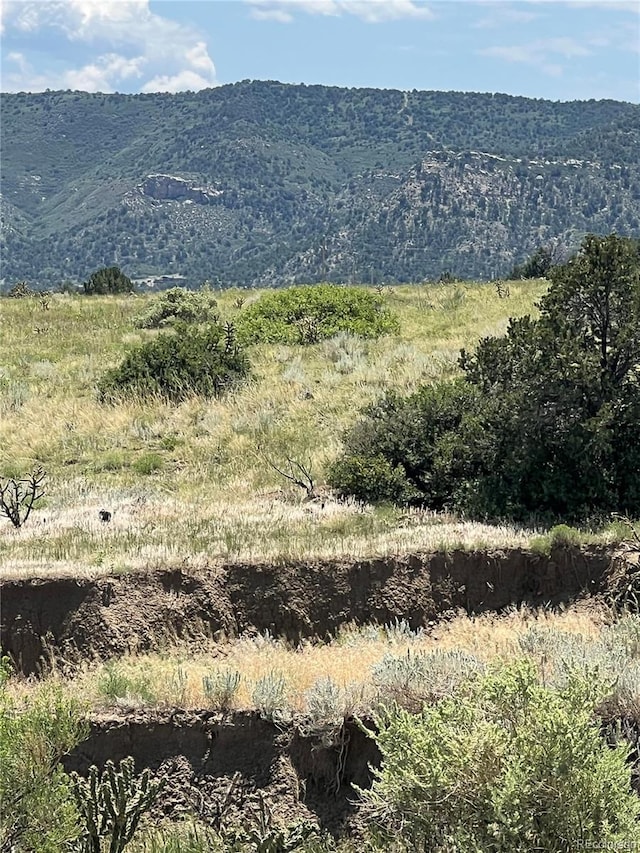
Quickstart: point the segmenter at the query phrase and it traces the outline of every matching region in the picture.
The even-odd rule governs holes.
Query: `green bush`
[[[406,503],[414,493],[408,481],[404,470],[400,464],[394,467],[382,455],[370,456],[352,454],[344,456],[334,462],[328,469],[328,481],[334,490],[341,496],[354,495],[360,500],[371,503],[382,502]]]
[[[330,338],[340,332],[347,332],[367,338],[373,338],[399,330],[398,321],[384,304],[384,298],[374,291],[364,288],[346,287],[335,285],[323,284],[310,286],[297,286],[266,294],[239,314],[236,320],[239,338],[246,344],[263,343],[312,344],[324,339]]]
[[[163,333],[130,352],[119,366],[107,372],[99,382],[98,391],[101,401],[112,401],[124,395],[159,396],[177,403],[195,393],[208,397],[217,397],[237,386],[249,373],[249,366],[246,357],[235,341],[232,328],[223,329],[217,325],[196,327],[179,324],[173,333]]]
[[[179,287],[175,287],[166,291],[155,300],[146,312],[136,319],[134,323],[137,328],[159,328],[181,322],[198,324],[205,323],[216,323],[219,318],[216,312],[217,303],[212,292],[205,287],[199,291],[192,291]]]
[[[85,737],[89,727],[82,721],[82,708],[75,700],[68,698],[58,685],[48,685],[37,689],[26,707],[20,708],[6,691],[6,668],[3,663],[0,673],[0,850],[21,850],[25,853],[56,853],[69,849],[79,835],[78,818],[69,781],[60,764],[60,759]]]
[[[551,287],[540,303],[540,319],[511,319],[506,335],[482,339],[473,354],[462,351],[460,361],[465,378],[443,385],[423,388],[405,399],[393,395],[367,409],[346,435],[344,455],[335,468],[339,472],[352,457],[384,458],[393,469],[401,465],[416,496],[410,500],[436,509],[452,508],[476,518],[510,518],[541,521],[578,520],[614,512],[634,517],[640,513],[640,265],[635,242],[614,236],[585,238],[581,252],[567,264],[551,268]],[[353,476],[349,492],[362,499],[369,492],[366,480]]]
[[[133,282],[116,266],[103,268],[93,273],[83,285],[84,291],[86,295],[102,295],[111,294],[130,293],[134,291],[134,287]]]
[[[366,408],[361,419],[344,436],[344,452],[328,470],[328,483],[342,495],[351,494],[361,500],[372,502],[391,501],[398,503],[425,503],[436,509],[463,502],[466,482],[474,475],[483,452],[473,441],[474,436],[483,434],[484,425],[477,415],[477,392],[467,383],[460,381],[425,387],[405,399],[393,393]]]
[[[382,753],[382,762],[370,791],[360,791],[367,814],[389,841],[400,835],[411,850],[456,853],[528,853],[532,850],[556,851],[593,844],[621,845],[639,837],[640,802],[631,787],[631,767],[627,764],[628,746],[608,747],[592,715],[598,696],[593,684],[575,675],[561,691],[540,685],[533,664],[519,660],[483,677],[472,695],[454,695],[415,715],[397,707],[382,711],[375,719],[376,730],[370,732]]]

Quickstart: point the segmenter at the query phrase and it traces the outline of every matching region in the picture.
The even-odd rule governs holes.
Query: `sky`
[[[0,0],[1,28],[0,89],[5,92],[56,89],[127,93],[196,90],[249,79],[355,87],[459,91],[497,92],[556,100],[611,99],[640,102],[640,0],[432,0],[141,0]]]

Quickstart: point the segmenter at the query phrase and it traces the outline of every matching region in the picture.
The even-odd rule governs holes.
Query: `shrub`
[[[561,691],[540,685],[532,664],[518,660],[482,678],[472,696],[455,695],[415,715],[396,707],[380,712],[375,719],[376,731],[370,731],[382,753],[382,762],[370,791],[360,791],[367,813],[389,840],[400,835],[412,850],[489,851],[496,853],[524,853],[534,849],[551,851],[597,843],[615,846],[637,837],[640,804],[631,787],[631,770],[626,762],[628,746],[608,747],[592,716],[597,693],[593,684],[575,675]]]
[[[383,456],[346,455],[332,463],[328,470],[328,481],[340,496],[354,495],[360,500],[371,503],[382,502],[406,503],[416,492],[412,488],[401,465],[392,466]]]
[[[31,696],[28,707],[19,708],[6,691],[6,665],[2,663],[0,671],[0,849],[56,853],[70,848],[78,836],[78,815],[73,800],[69,781],[60,764],[61,758],[86,736],[89,726],[82,721],[83,708],[57,685],[42,686]]]
[[[640,268],[635,242],[614,236],[586,238],[576,259],[551,269],[552,285],[540,304],[540,319],[511,319],[506,335],[482,339],[472,355],[462,350],[460,362],[465,378],[444,385],[423,387],[407,398],[390,396],[367,409],[345,437],[345,453],[335,469],[340,472],[351,457],[384,458],[393,469],[401,465],[416,495],[410,500],[436,509],[452,508],[477,518],[536,519],[546,521],[582,519],[613,512],[634,516],[640,513]],[[357,498],[367,493],[366,480],[353,476],[347,486]]]
[[[116,399],[123,395],[160,396],[177,403],[195,393],[212,398],[230,390],[248,376],[249,368],[245,355],[237,345],[232,332],[217,325],[194,327],[180,325],[176,327],[175,333],[164,333],[134,349],[126,356],[120,366],[109,371],[103,376],[98,386],[98,394],[103,401]]]
[[[212,704],[214,708],[222,710],[229,710],[238,691],[242,679],[241,672],[225,669],[215,671],[212,675],[203,677],[203,689],[205,694]]]
[[[147,311],[136,319],[134,323],[137,328],[159,328],[181,322],[194,324],[209,323],[216,323],[219,318],[216,312],[217,303],[212,292],[205,287],[199,291],[191,291],[180,287],[176,287],[166,291],[154,301]]]
[[[86,295],[100,295],[126,293],[132,293],[134,290],[133,282],[116,266],[103,268],[93,273],[83,285],[84,291]]]
[[[16,529],[21,527],[28,519],[34,506],[45,497],[44,484],[46,474],[42,466],[37,466],[31,473],[21,478],[10,477],[6,479],[0,477],[0,514],[8,518]]]
[[[329,469],[328,478],[330,485],[343,495],[350,494],[364,501],[393,501],[397,503],[425,503],[434,508],[440,509],[455,502],[463,503],[468,482],[473,480],[480,464],[489,460],[471,439],[482,431],[483,424],[476,414],[476,391],[466,383],[459,381],[435,386],[426,386],[405,399],[393,393],[365,409],[362,418],[344,435],[344,452]]]
[[[369,289],[323,284],[319,285],[292,287],[265,295],[240,313],[236,321],[240,339],[245,343],[262,343],[311,344],[334,336],[340,332],[347,332],[367,338],[373,338],[399,330],[398,321],[385,306],[383,297]]]
[[[464,652],[457,650],[436,650],[430,653],[413,653],[409,650],[406,654],[399,656],[387,654],[372,669],[373,680],[384,702],[394,701],[406,707],[419,706],[424,702],[433,702],[451,694],[463,684],[475,678],[484,668],[480,661]]]
[[[252,701],[255,706],[262,715],[267,718],[271,718],[278,712],[284,712],[288,703],[288,692],[286,679],[280,672],[272,671],[270,673],[262,677],[255,684],[252,693]]]

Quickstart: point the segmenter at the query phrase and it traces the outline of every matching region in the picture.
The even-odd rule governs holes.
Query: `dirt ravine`
[[[357,819],[356,796],[352,783],[367,789],[373,780],[370,765],[379,766],[380,754],[374,741],[354,721],[348,720],[330,738],[301,735],[296,725],[278,726],[254,712],[236,711],[225,714],[218,712],[175,710],[171,712],[143,712],[93,720],[89,735],[63,762],[64,769],[85,774],[92,763],[102,768],[108,758],[117,763],[123,758],[132,756],[138,769],[148,767],[156,777],[165,779],[165,786],[155,808],[154,818],[195,814],[212,825],[221,818],[230,825],[246,821],[259,806],[259,797],[265,798],[282,822],[309,820],[339,834]]]
[[[0,586],[2,624],[0,644],[22,674],[37,673],[51,657],[69,661],[116,656],[127,652],[153,650],[177,640],[216,634],[232,637],[248,632],[266,632],[295,641],[305,638],[326,638],[347,623],[389,623],[403,618],[415,629],[458,608],[473,613],[527,603],[537,606],[569,601],[584,593],[600,592],[612,553],[603,547],[584,549],[557,549],[549,557],[523,550],[434,553],[380,559],[279,564],[217,565],[191,572],[182,569],[150,571],[104,577],[93,580],[67,578],[10,580]]]

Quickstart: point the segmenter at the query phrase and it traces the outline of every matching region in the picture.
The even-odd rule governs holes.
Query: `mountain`
[[[502,275],[545,242],[574,248],[586,232],[638,235],[640,228],[640,106],[616,101],[555,102],[492,94],[357,89],[247,81],[195,93],[130,95],[59,92],[4,94],[0,102],[3,275],[6,284],[23,279],[43,286],[67,280],[82,281],[99,266],[117,264],[132,278],[179,274],[193,285],[206,279],[222,285],[279,284],[297,281],[399,281],[437,278],[445,269],[462,278]]]

